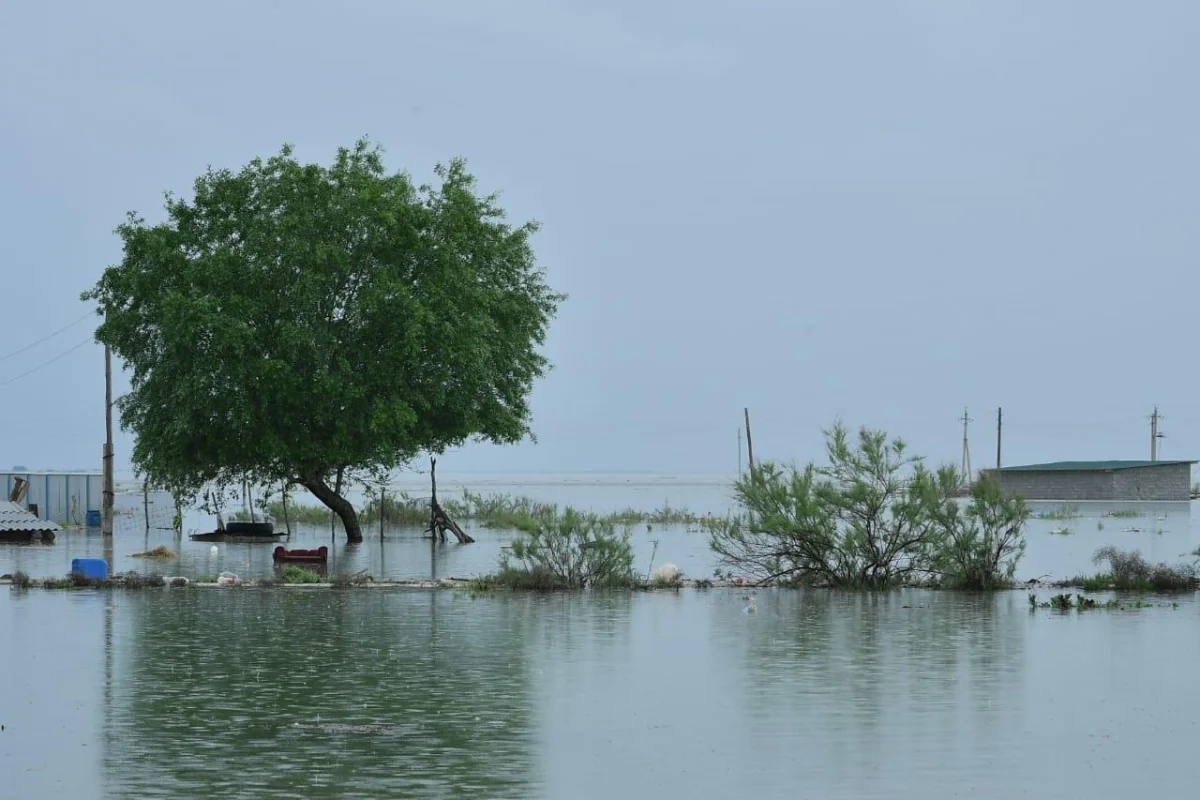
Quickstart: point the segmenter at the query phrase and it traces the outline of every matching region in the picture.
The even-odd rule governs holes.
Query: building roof
[[[1068,471],[1089,472],[1110,471],[1161,466],[1180,465],[1191,465],[1198,462],[1191,460],[1162,460],[1158,461],[1140,460],[1109,460],[1107,461],[1064,461],[1027,465],[1002,467],[1001,472],[1045,472]]]
[[[7,501],[0,501],[0,531],[38,532],[45,531],[60,531],[59,526],[52,521],[40,519],[29,511],[14,503]]]

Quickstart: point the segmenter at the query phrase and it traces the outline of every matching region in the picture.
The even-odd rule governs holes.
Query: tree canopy
[[[136,434],[133,464],[150,482],[190,495],[209,483],[232,484],[244,479],[301,484],[342,517],[349,539],[362,538],[354,511],[333,483],[333,475],[390,471],[424,452],[438,452],[471,439],[511,444],[531,435],[528,393],[550,366],[540,349],[562,296],[548,286],[529,243],[537,223],[509,226],[495,195],[481,195],[461,159],[436,168],[437,186],[416,186],[406,173],[387,173],[379,148],[362,139],[327,166],[299,163],[288,146],[267,160],[255,159],[238,171],[210,168],[195,181],[192,200],[166,196],[166,220],[152,225],[134,213],[116,230],[125,245],[122,262],[109,268],[83,299],[96,302],[105,319],[96,335],[131,369],[131,391],[119,400],[122,426]]]

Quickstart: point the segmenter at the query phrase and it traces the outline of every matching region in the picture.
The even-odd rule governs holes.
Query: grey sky
[[[500,189],[514,218],[542,221],[536,248],[554,286],[570,293],[547,347],[558,368],[535,391],[537,446],[473,448],[446,458],[445,469],[733,471],[742,406],[751,407],[757,454],[789,460],[815,456],[821,428],[835,418],[887,427],[935,459],[958,460],[961,408],[971,407],[976,466],[994,460],[994,408],[1005,406],[1005,461],[1148,456],[1148,413],[1156,402],[1165,414],[1163,457],[1200,457],[1195,356],[1199,115],[1193,83],[1200,70],[1200,5],[1193,2],[827,2],[706,0],[333,2],[67,0],[0,3],[0,230],[4,268],[3,356],[80,316],[78,296],[120,252],[113,228],[130,208],[157,218],[164,189],[183,192],[206,164],[234,167],[292,141],[303,159],[327,161],[335,149],[366,133],[386,147],[390,164],[425,178],[435,162],[464,155],[485,189]],[[0,390],[0,465],[98,467],[103,428],[101,350],[92,344]],[[0,365],[1,383],[86,339],[83,325]]]

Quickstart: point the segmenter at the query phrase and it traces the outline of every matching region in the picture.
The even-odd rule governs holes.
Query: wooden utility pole
[[[962,480],[964,485],[970,485],[971,481],[971,467],[968,437],[968,425],[971,420],[965,407],[964,413],[961,419],[963,426],[962,461]]]
[[[102,536],[113,536],[114,481],[113,472],[112,383],[111,350],[107,343],[104,348],[105,366],[105,406],[106,438],[103,454],[102,532]]]
[[[1001,456],[1002,452],[1002,408],[998,408],[997,423],[996,465],[996,478],[998,482],[1000,478],[1002,460]]]
[[[751,474],[753,476],[755,466],[752,443],[750,421],[748,408],[744,408],[746,436],[748,458],[748,462]]]

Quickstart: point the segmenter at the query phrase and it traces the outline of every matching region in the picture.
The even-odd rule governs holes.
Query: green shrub
[[[555,507],[541,507],[532,516],[533,525],[527,535],[513,541],[511,553],[502,554],[499,574],[494,578],[500,585],[530,589],[581,589],[587,587],[631,586],[635,582],[633,568],[633,552],[628,532],[618,535],[612,522],[593,514],[581,512],[569,507],[560,513]]]
[[[733,487],[744,513],[711,524],[710,545],[722,562],[721,574],[738,574],[761,582],[880,589],[902,585],[946,584],[965,588],[995,588],[1008,583],[1024,550],[1023,528],[1030,512],[1022,500],[1004,496],[992,482],[980,481],[972,490],[972,501],[964,511],[953,499],[962,483],[954,468],[926,469],[921,458],[909,455],[905,443],[880,431],[861,429],[854,443],[840,423],[825,433],[828,466],[783,470],[770,463],[756,466]]]
[[[1093,558],[1094,564],[1108,564],[1112,588],[1119,590],[1155,591],[1163,592],[1190,591],[1197,588],[1197,570],[1194,564],[1169,565],[1165,563],[1153,564],[1146,561],[1138,551],[1123,551],[1115,547],[1109,546],[1097,550]]]
[[[1022,497],[1005,495],[993,479],[982,479],[972,485],[970,502],[962,512],[956,503],[942,503],[937,518],[947,535],[940,544],[939,567],[944,584],[951,588],[989,590],[1011,586],[1016,567],[1025,552],[1024,527],[1030,516],[1030,510]]]
[[[314,584],[323,582],[321,576],[316,572],[293,565],[287,565],[283,571],[282,576],[284,584]]]

